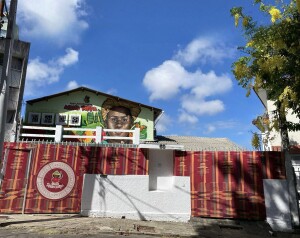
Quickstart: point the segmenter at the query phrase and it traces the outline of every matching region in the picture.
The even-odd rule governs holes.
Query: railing
[[[140,142],[140,129],[136,128],[133,130],[128,130],[108,129],[104,129],[101,127],[96,127],[95,129],[85,128],[65,128],[61,125],[56,125],[56,127],[50,127],[28,126],[21,126],[21,132],[19,136],[22,138],[31,138],[54,139],[55,142],[59,143],[63,141],[68,141],[68,139],[94,139],[95,143],[101,143],[105,140],[109,139],[118,140],[127,140],[132,141],[132,144],[138,145]],[[103,135],[103,132],[116,132],[120,133],[121,132],[132,133],[132,136],[125,137],[117,136],[111,136]],[[64,132],[68,131],[77,131],[92,132],[93,135],[69,135]],[[22,133],[24,129],[29,130],[52,131],[52,134],[38,133]]]

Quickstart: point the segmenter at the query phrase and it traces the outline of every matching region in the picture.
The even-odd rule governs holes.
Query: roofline
[[[127,101],[125,102],[136,104],[143,107],[153,110],[157,112],[157,115],[155,115],[154,121],[162,114],[163,110],[159,108],[154,107],[140,103],[126,99],[116,96],[115,96],[105,93],[98,91],[85,87],[82,86],[71,90],[70,90],[58,93],[43,97],[30,100],[27,100],[26,103],[28,103],[30,105],[34,104],[34,103],[60,96],[71,93],[81,91],[88,91],[96,94],[97,96],[100,95],[111,98],[114,98],[118,100]]]
[[[161,111],[154,121],[155,126],[156,125],[163,115],[164,111],[162,109]]]
[[[256,88],[253,87],[253,90],[261,102],[262,104],[265,108],[266,110],[267,108],[267,106],[260,96],[258,91],[254,89]]]

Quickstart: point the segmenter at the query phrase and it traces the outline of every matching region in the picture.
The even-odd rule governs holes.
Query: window
[[[41,124],[48,125],[53,125],[54,123],[54,113],[42,113],[42,120]]]
[[[41,114],[42,113],[39,113],[29,112],[28,119],[28,123],[31,124],[40,124]]]
[[[11,68],[17,70],[21,71],[22,69],[22,59],[13,57],[12,60],[11,64]]]
[[[69,117],[69,125],[74,126],[80,126],[81,124],[81,115],[79,114],[70,114]]]
[[[67,125],[68,123],[68,114],[58,113],[60,114],[56,114],[56,123],[54,124],[59,125]]]
[[[19,58],[13,57],[12,60],[11,64],[11,68],[17,70],[21,71],[22,70],[23,60]],[[2,54],[0,54],[0,65],[4,66],[3,65],[4,55]]]
[[[0,65],[3,66],[4,55],[2,54],[0,54]]]
[[[6,123],[12,124],[13,123],[15,118],[16,110],[8,110],[7,113],[7,118]]]

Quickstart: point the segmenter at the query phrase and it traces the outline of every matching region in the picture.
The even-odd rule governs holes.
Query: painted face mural
[[[107,129],[131,129],[132,125],[132,117],[129,109],[124,107],[114,107],[108,112],[105,124]],[[110,134],[114,136],[128,136],[128,133],[124,132],[111,132]]]
[[[129,130],[133,128],[134,124],[133,124],[139,113],[140,113],[141,109],[140,107],[130,103],[122,102],[109,98],[102,104],[102,116],[104,123],[106,129]],[[127,132],[106,132],[106,136],[110,136],[127,137],[132,136]],[[112,143],[131,143],[131,140],[115,139],[108,139],[107,142]]]

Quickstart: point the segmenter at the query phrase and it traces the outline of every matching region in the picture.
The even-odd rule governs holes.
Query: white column
[[[10,7],[9,11],[8,20],[7,34],[5,39],[5,46],[3,62],[2,72],[0,80],[0,159],[1,161],[4,148],[4,139],[6,131],[7,103],[8,105],[10,78],[11,64],[14,39],[14,27],[16,18],[17,4],[18,0],[11,0],[10,3]]]
[[[135,128],[133,136],[133,144],[134,144],[138,145],[140,142],[140,128]]]
[[[96,141],[97,145],[99,143],[101,143],[102,139],[102,127],[98,126],[96,128]]]
[[[297,196],[297,192],[295,176],[294,168],[293,168],[291,160],[292,155],[287,152],[285,152],[285,162],[286,174],[286,178],[288,185],[288,195],[290,208],[291,214],[291,218],[293,227],[297,227],[300,225],[299,216],[299,202]]]
[[[62,125],[56,125],[55,136],[55,142],[58,143],[62,141],[63,128]]]

